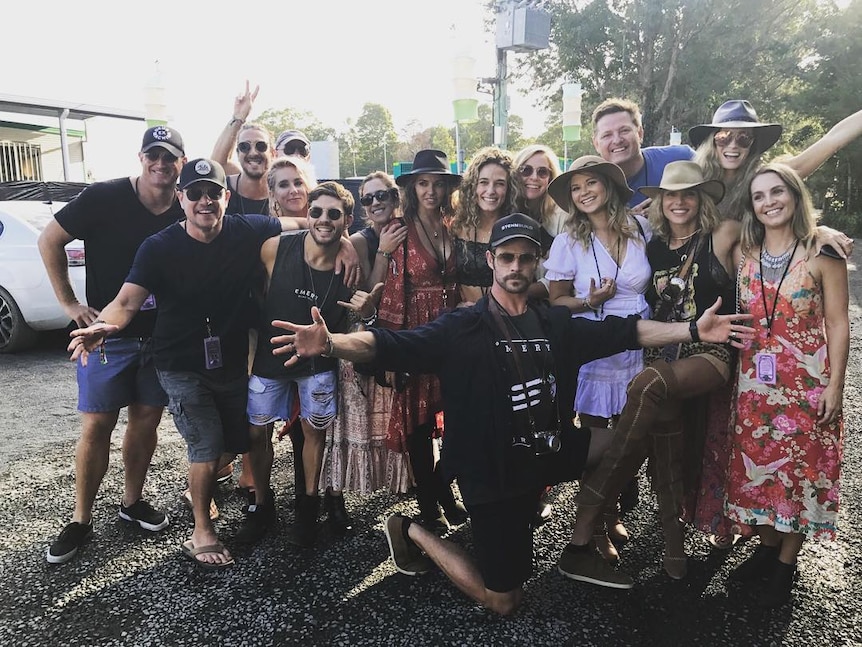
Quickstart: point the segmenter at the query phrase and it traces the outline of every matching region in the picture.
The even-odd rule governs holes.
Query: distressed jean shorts
[[[295,398],[298,391],[300,407],[300,417],[309,422],[312,427],[319,430],[325,429],[333,420],[337,412],[337,372],[334,370],[303,377],[274,379],[251,375],[248,385],[248,404],[247,409],[249,424],[263,426],[278,420],[290,420]]]

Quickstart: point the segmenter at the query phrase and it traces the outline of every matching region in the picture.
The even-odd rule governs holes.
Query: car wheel
[[[34,344],[39,334],[27,325],[19,308],[9,293],[0,287],[0,353],[12,353],[27,349]]]

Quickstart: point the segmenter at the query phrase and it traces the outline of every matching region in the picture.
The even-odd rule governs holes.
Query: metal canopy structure
[[[145,112],[141,110],[130,110],[73,102],[4,94],[0,93],[0,112],[15,113],[57,118],[60,132],[64,179],[68,181],[70,175],[68,143],[66,120],[71,119],[83,121],[93,117],[105,117],[138,121],[146,121]]]

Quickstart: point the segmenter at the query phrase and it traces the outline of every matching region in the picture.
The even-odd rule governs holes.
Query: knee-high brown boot
[[[677,382],[669,364],[660,360],[647,367],[632,380],[627,390],[627,402],[616,425],[612,441],[599,464],[586,479],[582,480],[577,500],[578,506],[602,508],[610,502],[616,502],[622,489],[636,474],[647,455],[648,436],[667,401],[675,391]]]
[[[653,488],[656,495],[665,542],[665,550],[663,565],[666,572],[672,579],[682,579],[687,573],[687,559],[684,548],[685,529],[680,520],[684,494],[684,474],[683,459],[685,450],[683,421],[680,415],[673,419],[655,426],[651,434],[651,459],[653,463]]]

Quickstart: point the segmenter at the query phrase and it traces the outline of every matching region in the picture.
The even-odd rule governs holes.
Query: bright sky
[[[143,110],[143,88],[154,75],[154,60],[159,60],[172,124],[183,134],[189,157],[209,154],[216,137],[231,115],[234,97],[248,79],[261,87],[251,118],[265,110],[289,107],[313,112],[326,125],[342,131],[348,118],[357,119],[365,102],[381,103],[391,111],[397,131],[416,119],[425,127],[452,121],[452,57],[457,53],[471,53],[477,60],[475,75],[482,78],[496,75],[494,37],[483,25],[490,17],[483,0],[436,0],[427,3],[406,0],[289,0],[275,3],[255,0],[197,2],[154,0],[131,4],[109,0],[83,0],[73,3],[56,0],[37,0],[4,5],[4,51],[14,55],[15,64],[3,67],[3,93]],[[88,121],[90,140],[110,138],[111,151],[88,150],[88,161],[97,178],[135,172],[143,123],[111,121],[109,125]],[[540,133],[545,116],[510,86],[511,111],[524,118],[526,135]]]

